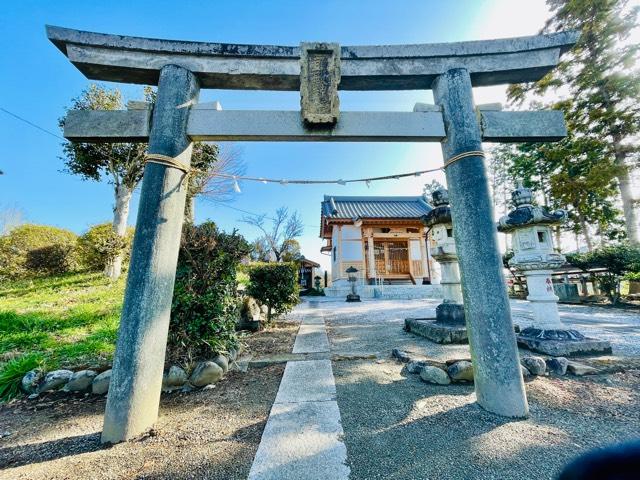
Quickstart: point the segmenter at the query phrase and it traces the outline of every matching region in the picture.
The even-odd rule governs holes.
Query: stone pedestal
[[[445,344],[454,343],[467,343],[468,339],[466,329],[459,268],[447,189],[437,189],[432,196],[432,203],[435,208],[422,218],[423,223],[431,229],[431,238],[433,242],[432,257],[440,264],[441,274],[441,283],[443,291],[443,303],[436,308],[436,320],[430,319],[407,319],[405,323],[405,330],[425,337],[437,343]]]

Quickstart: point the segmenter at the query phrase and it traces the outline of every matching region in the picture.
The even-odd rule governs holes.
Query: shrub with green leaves
[[[235,329],[239,306],[236,270],[241,260],[249,254],[250,246],[242,236],[235,231],[229,234],[218,230],[214,222],[206,222],[197,226],[184,224],[177,268],[167,349],[167,361],[184,363],[196,358],[206,358],[216,353],[227,352],[238,345]]]
[[[601,289],[604,291],[610,302],[614,304],[618,302],[621,294],[620,289],[620,282],[628,273],[640,271],[640,247],[626,243],[604,246],[587,253],[569,254],[566,256],[569,263],[585,271],[588,271],[595,268],[606,268],[605,272],[595,274]]]
[[[134,228],[129,228],[125,237],[121,237],[114,232],[111,223],[102,223],[92,227],[78,239],[78,256],[83,266],[92,271],[103,271],[119,254],[124,252],[125,258],[123,263],[127,265],[132,243]]]
[[[25,374],[36,368],[42,368],[43,362],[42,356],[37,354],[26,354],[0,365],[0,401],[7,401],[19,395],[20,391],[21,381]]]
[[[273,318],[289,311],[299,302],[298,269],[297,263],[293,262],[287,262],[285,263],[260,263],[252,264],[249,271],[250,281],[247,291],[248,295],[254,297],[258,302],[267,306],[268,310],[267,317],[269,323]]]
[[[60,274],[66,273],[75,269],[77,265],[75,249],[77,242],[77,235],[67,230],[45,225],[26,224],[13,229],[6,235],[0,237],[0,279],[17,279],[43,275]]]

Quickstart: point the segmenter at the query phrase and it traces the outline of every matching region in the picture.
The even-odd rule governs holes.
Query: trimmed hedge
[[[251,265],[249,271],[250,281],[247,290],[248,295],[252,296],[261,304],[267,305],[268,309],[267,317],[267,321],[270,322],[273,316],[278,316],[291,310],[299,301],[298,270],[298,264],[294,262],[286,262],[284,263],[256,263]]]
[[[15,228],[8,234],[0,237],[0,279],[17,279],[43,275],[62,274],[75,270],[78,264],[75,249],[78,237],[71,231],[51,226],[30,224],[26,224]]]
[[[250,246],[242,236],[235,231],[230,234],[219,231],[214,222],[206,222],[197,226],[190,224],[184,224],[176,275],[166,357],[168,362],[187,363],[196,358],[210,358],[213,354],[226,352],[238,347],[238,342],[235,330],[236,322],[239,315],[239,298],[237,294],[237,268],[241,260],[249,254]]]

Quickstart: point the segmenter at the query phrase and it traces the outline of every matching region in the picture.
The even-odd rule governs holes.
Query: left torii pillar
[[[186,186],[185,172],[177,168],[155,163],[146,163],[129,271],[102,433],[102,443],[115,443],[127,440],[152,427],[158,416],[164,362],[175,276],[185,206]],[[149,154],[158,154],[172,158],[187,166],[191,163],[192,143],[186,132],[190,106],[198,101],[199,81],[191,71],[175,65],[168,65],[161,68],[149,139]]]

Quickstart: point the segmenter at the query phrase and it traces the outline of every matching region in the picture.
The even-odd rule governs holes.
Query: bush
[[[211,356],[212,354],[227,352],[238,345],[235,329],[239,307],[237,292],[236,268],[243,257],[249,254],[250,247],[244,238],[235,231],[230,234],[219,231],[213,222],[207,222],[197,226],[184,224],[175,282],[167,351],[167,361],[189,362],[194,358]]]
[[[272,317],[289,311],[299,302],[298,291],[298,265],[294,262],[287,263],[257,263],[252,265],[249,272],[250,280],[247,293],[261,303],[268,306],[267,321],[271,321]]]
[[[0,367],[0,402],[7,401],[19,395],[20,391],[21,381],[25,374],[36,368],[41,368],[43,364],[43,360],[41,356],[37,354],[28,354],[9,361]]]
[[[6,235],[0,237],[0,279],[16,279],[34,276],[66,273],[75,269],[77,265],[75,250],[78,237],[73,232],[55,227],[43,225],[25,224],[14,229]]]
[[[80,261],[85,268],[94,271],[104,271],[108,265],[112,263],[115,258],[122,253],[124,254],[123,264],[127,264],[130,253],[134,230],[133,228],[128,228],[126,236],[122,238],[113,231],[112,223],[103,223],[91,227],[86,233],[79,237],[78,242],[78,253]]]
[[[607,268],[605,272],[595,274],[601,289],[605,292],[611,303],[616,304],[620,298],[620,282],[624,276],[630,273],[640,271],[640,248],[627,243],[621,243],[623,244],[611,245],[598,248],[590,252],[579,254],[571,254],[567,255],[567,261],[571,264],[585,271],[595,268]]]

